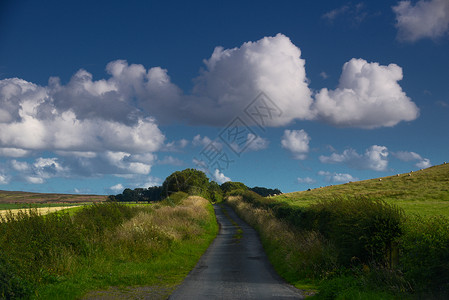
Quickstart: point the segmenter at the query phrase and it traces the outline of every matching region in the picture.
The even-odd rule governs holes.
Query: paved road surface
[[[300,299],[304,298],[299,290],[287,284],[275,273],[266,256],[256,232],[236,215],[231,208],[224,205],[224,209],[216,205],[214,207],[218,222],[221,226],[219,234],[193,270],[179,287],[174,292],[169,299]]]

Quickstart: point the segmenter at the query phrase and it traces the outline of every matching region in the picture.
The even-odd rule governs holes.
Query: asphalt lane
[[[216,238],[195,267],[182,283],[168,299],[304,299],[301,291],[286,283],[277,274],[267,259],[256,231],[238,217],[232,209],[226,206],[214,205],[215,213],[220,226],[220,230]]]

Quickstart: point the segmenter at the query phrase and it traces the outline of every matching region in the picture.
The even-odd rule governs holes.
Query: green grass
[[[113,286],[126,290],[139,290],[139,286],[161,287],[164,293],[169,293],[184,279],[217,234],[218,228],[212,206],[207,200],[197,197],[190,197],[186,199],[179,199],[177,204],[170,202],[151,205],[124,205],[113,203],[97,204],[41,216],[31,210],[15,216],[10,216],[0,224],[0,297],[11,294],[11,290],[21,293],[25,298],[50,299],[76,299],[93,290],[103,290]]]
[[[382,200],[400,207],[408,214],[412,214],[416,213],[425,216],[440,215],[449,216],[449,164],[444,164],[415,172],[380,178],[314,189],[310,191],[305,191],[289,193],[271,198],[278,201],[283,201],[296,206],[305,207],[318,201],[335,198],[346,198],[365,197]]]

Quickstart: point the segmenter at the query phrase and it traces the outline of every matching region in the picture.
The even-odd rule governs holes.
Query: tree
[[[163,196],[168,196],[173,193],[180,191],[184,192],[190,195],[200,195],[208,198],[209,180],[205,173],[201,171],[194,169],[186,169],[182,171],[176,171],[166,178],[162,186],[162,192]]]
[[[123,197],[122,201],[127,202],[135,202],[139,201],[138,192],[134,190],[132,190],[128,188],[127,188],[122,192]]]
[[[240,191],[248,190],[248,187],[242,183],[240,182],[233,182],[230,181],[223,183],[221,186],[223,193],[227,194],[235,190],[242,190]]]
[[[250,190],[264,197],[268,197],[266,196],[281,194],[282,192],[278,189],[273,189],[262,187],[252,187],[254,188],[250,188]]]
[[[162,200],[162,186],[152,186],[154,187],[149,187],[148,189],[144,191],[144,196],[147,202],[148,201],[157,201]]]
[[[221,202],[223,199],[223,192],[220,186],[217,182],[213,181],[211,181],[209,186],[209,190],[210,200],[213,202]]]

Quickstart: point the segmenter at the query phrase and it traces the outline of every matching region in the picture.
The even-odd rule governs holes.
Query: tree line
[[[194,169],[186,169],[182,171],[177,171],[173,173],[166,178],[161,186],[155,186],[147,188],[137,188],[133,189],[127,188],[120,194],[108,196],[108,201],[127,202],[151,202],[160,201],[168,197],[172,194],[178,192],[183,192],[188,194],[201,196],[214,202],[221,201],[225,195],[236,190],[251,190],[264,197],[283,193],[278,188],[274,189],[262,187],[256,187],[250,188],[240,182],[226,182],[220,185],[214,181],[210,181],[204,172]]]

